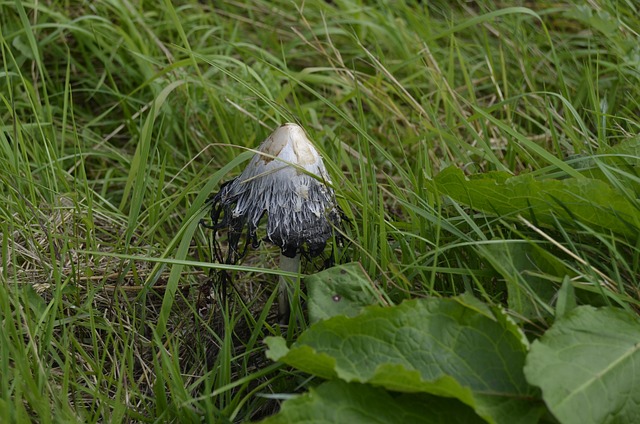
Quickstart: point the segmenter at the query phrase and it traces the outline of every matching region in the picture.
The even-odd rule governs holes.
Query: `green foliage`
[[[395,391],[411,393],[419,392],[455,398],[468,405],[489,422],[537,422],[543,411],[534,390],[526,381],[522,370],[528,345],[523,333],[499,310],[492,310],[468,295],[456,298],[407,301],[395,307],[368,307],[359,315],[351,318],[340,315],[317,323],[299,337],[289,349],[283,338],[267,338],[267,356],[323,378],[365,383]]]
[[[450,167],[438,174],[434,180],[435,190],[475,209],[506,218],[515,218],[520,215],[533,222],[548,226],[557,225],[596,228],[600,230],[610,230],[624,236],[636,237],[640,227],[640,210],[635,200],[631,201],[609,185],[600,180],[585,178],[568,178],[560,180],[545,179],[540,181],[527,174],[513,177],[503,173],[478,174],[467,179],[461,170],[455,167]]]
[[[520,317],[528,319],[546,319],[553,311],[548,308],[557,294],[559,285],[553,281],[553,277],[559,278],[571,274],[556,257],[534,245],[522,243],[514,244],[509,244],[498,241],[479,248],[490,263],[503,278],[507,286],[507,302],[509,309]]]
[[[359,263],[351,263],[338,267],[334,267],[305,278],[305,283],[308,288],[308,301],[309,321],[313,323],[336,315],[355,316],[366,306],[376,303],[376,292],[379,292],[365,273]]]
[[[555,323],[541,338],[533,343],[525,368],[528,381],[542,389],[543,397],[550,410],[563,423],[593,423],[634,422],[640,414],[640,393],[637,389],[640,358],[640,321],[636,315],[618,309],[608,308],[597,309],[589,306],[579,306]]]
[[[484,422],[468,407],[455,400],[420,394],[406,394],[393,396],[383,389],[356,383],[347,383],[337,380],[320,384],[317,388],[311,388],[309,393],[285,402],[280,413],[262,421],[263,424],[298,423],[378,423],[382,424],[403,423],[430,424],[445,423],[475,424]]]
[[[539,422],[546,414],[541,400],[561,423],[633,422],[639,412],[636,386],[639,355],[640,319],[633,314],[615,308],[567,307],[569,300],[562,300],[566,311],[531,348],[518,327],[499,310],[489,308],[466,294],[457,298],[412,300],[393,307],[366,307],[359,315],[350,316],[340,313],[314,324],[289,347],[283,338],[267,338],[267,357],[328,380],[306,394],[285,402],[280,413],[264,422],[295,422],[299,420],[342,421],[348,418],[365,421],[376,415],[381,422],[406,422],[406,416],[396,412],[389,418],[385,411],[402,411],[440,422],[439,412],[429,418],[434,405],[447,405],[446,419],[455,422],[473,421],[467,408],[452,407],[450,399],[434,400],[436,396],[456,399],[470,407],[487,422]],[[315,282],[325,277],[328,285],[333,287],[338,268],[315,275]],[[419,400],[418,396],[408,397],[397,392],[432,395],[415,404],[407,406],[408,399]],[[376,406],[371,409],[362,407],[369,401]],[[542,388],[541,395],[530,384]],[[352,272],[355,280],[363,279]]]
[[[635,201],[640,193],[640,177],[639,173],[640,165],[640,138],[635,137],[624,141],[612,147],[606,146],[600,149],[595,155],[582,158],[575,158],[575,167],[581,170],[583,174],[589,177],[599,179],[608,183],[618,190],[625,198],[630,199],[633,205],[638,206]]]

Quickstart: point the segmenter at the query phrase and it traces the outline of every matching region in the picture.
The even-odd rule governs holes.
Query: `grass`
[[[529,173],[543,179],[582,175],[574,162],[584,155],[599,154],[637,135],[640,92],[637,40],[640,14],[633,2],[584,2],[536,2],[533,9],[483,2],[308,1],[297,5],[289,1],[213,2],[73,2],[0,1],[0,195],[1,268],[0,273],[0,422],[235,422],[258,419],[276,412],[281,399],[310,385],[307,377],[265,359],[262,339],[284,332],[291,341],[306,327],[301,311],[292,317],[299,325],[282,330],[274,317],[277,252],[263,244],[232,270],[235,286],[225,294],[210,284],[209,270],[222,267],[211,262],[210,236],[199,224],[206,198],[223,182],[238,174],[250,153],[279,123],[295,120],[303,124],[322,153],[347,219],[349,244],[339,261],[358,260],[393,303],[415,296],[448,296],[468,291],[488,302],[506,304],[509,269],[499,269],[505,257],[490,245],[529,246],[559,259],[575,283],[591,287],[589,302],[639,309],[639,241],[585,226],[575,229],[562,222],[550,229],[526,225],[516,217],[480,213],[428,189],[433,177],[449,165],[460,167],[468,174],[502,171],[515,175]],[[638,206],[635,174],[602,160],[589,167]],[[534,319],[522,317],[533,334],[549,326],[555,305],[530,290],[524,292],[542,312]],[[536,277],[555,286],[562,284],[547,270],[539,268]],[[510,277],[526,289],[527,279],[515,272]]]

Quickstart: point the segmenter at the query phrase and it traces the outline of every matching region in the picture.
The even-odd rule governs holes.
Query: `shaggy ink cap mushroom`
[[[224,184],[219,192],[211,198],[211,217],[214,230],[228,229],[229,255],[227,261],[233,263],[243,256],[249,244],[258,245],[256,232],[263,215],[267,214],[266,235],[264,239],[280,247],[283,255],[292,258],[302,252],[312,257],[319,255],[324,249],[333,232],[333,227],[340,223],[340,214],[336,204],[334,191],[326,184],[331,182],[321,157],[313,146],[302,127],[293,123],[285,123],[278,128],[259,146],[258,151],[239,177]],[[242,253],[238,249],[238,244],[245,228],[247,229],[246,243]]]

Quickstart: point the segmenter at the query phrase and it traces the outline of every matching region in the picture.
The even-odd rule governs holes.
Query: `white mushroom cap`
[[[326,185],[330,181],[321,157],[308,138],[303,128],[293,123],[286,123],[277,128],[260,146],[257,153],[239,177],[224,185],[213,198],[212,220],[215,228],[229,228],[229,248],[236,248],[244,227],[248,229],[247,239],[257,243],[256,230],[262,217],[266,213],[268,218],[266,240],[280,247],[284,256],[293,257],[303,249],[313,257],[322,252],[332,232],[332,224],[337,225],[340,219],[333,190]],[[224,215],[219,223],[221,211]]]

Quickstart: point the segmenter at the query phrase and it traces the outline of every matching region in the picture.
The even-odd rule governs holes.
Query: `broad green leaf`
[[[567,270],[558,259],[545,251],[525,242],[514,243],[502,241],[481,246],[481,251],[493,266],[502,276],[506,283],[508,295],[508,307],[523,317],[531,319],[540,319],[552,315],[553,311],[550,305],[556,295],[558,287],[552,283],[551,278],[544,278],[543,273],[552,277],[561,278],[567,274]]]
[[[383,389],[356,383],[348,383],[338,380],[324,383],[305,394],[284,402],[279,413],[260,422],[264,424],[324,423],[331,424],[338,423],[421,424],[458,424],[468,424],[485,422],[475,414],[472,409],[456,400],[436,397],[425,394],[412,394],[392,395]]]
[[[347,382],[368,383],[401,392],[421,392],[456,398],[468,405],[489,422],[496,423],[536,422],[544,409],[537,399],[537,391],[526,382],[522,370],[528,346],[520,330],[499,310],[489,308],[469,295],[451,299],[416,299],[391,307],[370,306],[354,317],[337,316],[314,324],[287,350],[282,338],[267,338],[268,358],[288,364],[306,372],[326,378],[338,378]]]
[[[529,382],[541,388],[546,404],[559,421],[566,424],[611,423],[636,423],[640,414],[640,322],[637,316],[622,310],[608,307],[599,309],[588,306],[579,306],[555,323],[541,338],[533,343],[525,367],[525,373]]]
[[[555,225],[556,217],[568,225],[579,222],[588,226],[593,226],[636,238],[640,227],[640,213],[636,207],[616,190],[601,180],[586,178],[579,179],[571,178],[560,180],[536,180],[530,175],[523,175],[512,177],[505,173],[497,172],[475,175],[467,178],[461,170],[455,167],[449,167],[438,174],[433,181],[438,191],[449,196],[459,202],[481,211],[502,216],[514,216],[521,215],[534,222],[550,225]]]
[[[374,291],[373,284],[364,270],[359,263],[351,263],[334,267],[304,278],[308,289],[308,300],[309,316],[311,323],[337,315],[353,316],[358,314],[364,306],[378,303]]]

